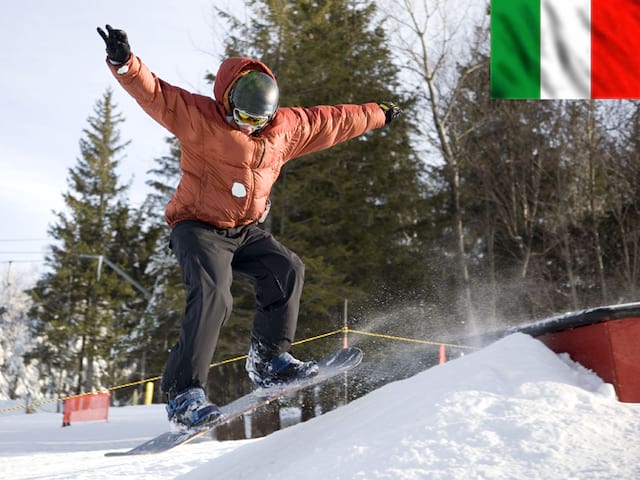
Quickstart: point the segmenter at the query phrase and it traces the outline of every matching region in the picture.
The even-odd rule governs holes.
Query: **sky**
[[[518,332],[472,353],[424,371],[408,379],[394,382],[331,412],[258,439],[224,442],[208,441],[185,445],[163,454],[134,457],[104,457],[104,452],[128,449],[169,428],[163,405],[110,408],[108,422],[74,422],[69,428],[61,428],[62,414],[47,413],[45,406],[32,416],[17,412],[0,414],[0,471],[7,480],[63,479],[96,480],[131,478],[147,480],[183,479],[286,480],[382,480],[522,480],[574,479],[587,480],[637,480],[640,476],[640,404],[618,402],[613,387],[563,354],[557,355],[533,337]]]
[[[63,211],[64,205],[62,195],[67,189],[68,170],[75,166],[80,155],[79,141],[96,104],[109,87],[114,91],[114,99],[126,122],[120,125],[122,140],[133,140],[120,164],[119,172],[122,182],[133,182],[128,196],[134,205],[139,205],[146,195],[145,174],[154,164],[153,159],[168,153],[164,141],[168,133],[147,116],[119,86],[105,65],[105,46],[95,29],[108,23],[127,32],[132,49],[159,76],[165,80],[197,93],[210,94],[210,87],[203,78],[207,73],[216,71],[222,56],[223,25],[214,13],[213,4],[229,11],[232,4],[236,9],[241,2],[228,0],[107,0],[59,0],[52,2],[37,0],[4,3],[0,20],[0,63],[3,69],[0,78],[0,273],[11,267],[36,276],[43,268],[44,248],[52,242],[47,235],[48,226],[57,220],[51,211]]]

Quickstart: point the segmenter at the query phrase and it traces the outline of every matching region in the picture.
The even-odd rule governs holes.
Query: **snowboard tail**
[[[317,385],[353,368],[360,364],[363,354],[360,349],[353,347],[347,347],[339,350],[318,362],[319,371],[316,376],[292,382],[279,386],[267,388],[259,388],[221,407],[222,415],[212,423],[194,430],[182,431],[169,431],[161,434],[127,451],[106,452],[105,456],[119,456],[142,455],[160,453],[189,442],[219,427],[228,423],[245,414],[253,411],[273,401],[287,396],[310,386]]]

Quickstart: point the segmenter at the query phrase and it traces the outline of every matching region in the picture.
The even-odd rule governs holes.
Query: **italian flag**
[[[491,97],[507,99],[587,99],[640,98],[640,0],[491,0]]]

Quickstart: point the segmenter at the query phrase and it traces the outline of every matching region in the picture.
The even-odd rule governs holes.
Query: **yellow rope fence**
[[[400,341],[435,346],[443,346],[451,348],[473,350],[478,349],[478,347],[434,341],[423,340],[412,338],[369,332],[343,327],[343,328],[294,342],[293,345],[298,345],[315,341],[338,334],[354,334],[371,337],[380,338],[386,340]],[[139,380],[105,388],[99,391],[95,391],[61,397],[45,401],[32,403],[8,408],[0,409],[0,414],[25,409],[30,410],[45,405],[89,395],[100,393],[109,392],[157,381],[161,379],[160,375]],[[247,359],[247,354],[230,358],[211,364],[209,368],[213,368]]]

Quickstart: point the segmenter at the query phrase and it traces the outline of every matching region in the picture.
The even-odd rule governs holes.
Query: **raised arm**
[[[131,51],[126,32],[113,28],[106,24],[106,32],[98,27],[97,31],[105,42],[107,55],[107,63],[115,78],[121,85],[151,117],[180,139],[197,135],[197,125],[202,109],[211,108],[210,103],[207,99],[170,84],[160,79],[135,55]]]

